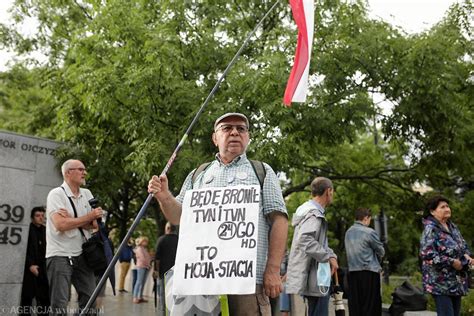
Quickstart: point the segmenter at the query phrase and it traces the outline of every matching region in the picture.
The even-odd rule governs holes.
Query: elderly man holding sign
[[[282,288],[279,271],[281,261],[285,251],[287,235],[287,213],[278,179],[270,166],[264,163],[249,160],[246,155],[246,149],[250,141],[249,130],[249,122],[246,116],[240,113],[226,113],[215,121],[212,140],[219,150],[214,161],[202,165],[190,173],[183,184],[180,194],[175,198],[168,189],[168,180],[165,175],[153,176],[149,183],[148,189],[158,201],[165,216],[171,223],[180,225],[180,236],[173,279],[173,295],[209,295],[228,294],[229,315],[271,315],[269,298],[278,296]]]

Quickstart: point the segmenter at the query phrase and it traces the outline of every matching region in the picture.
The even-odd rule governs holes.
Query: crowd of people
[[[92,207],[90,201],[94,199],[92,193],[87,189],[81,187],[85,184],[87,172],[85,166],[81,161],[72,159],[65,161],[61,168],[64,181],[62,185],[50,191],[48,195],[46,209],[42,207],[36,207],[32,209],[28,240],[21,300],[23,315],[30,315],[33,299],[37,300],[34,311],[38,315],[68,315],[68,304],[71,298],[71,285],[76,290],[78,297],[78,303],[80,310],[85,307],[101,277],[105,270],[98,271],[91,266],[83,255],[82,244],[94,234],[100,234],[104,245],[108,244],[112,248],[110,240],[102,222],[104,212],[101,207]],[[148,273],[154,265],[158,271],[158,262],[162,262],[164,268],[174,265],[175,249],[173,254],[170,248],[178,243],[168,243],[165,248],[158,242],[156,253],[158,257],[155,261],[148,247],[148,237],[140,236],[135,241],[135,246],[132,239],[120,254],[119,293],[126,293],[125,286],[125,280],[133,261],[134,270],[133,279],[133,303],[140,303],[147,302],[142,295]],[[88,314],[95,315],[105,293],[105,284]],[[177,238],[175,226],[166,224],[166,234],[174,234]]]
[[[278,178],[272,168],[267,163],[259,163],[263,172],[258,172],[254,162],[247,157],[246,152],[250,139],[248,118],[240,113],[226,113],[215,121],[211,140],[217,148],[215,159],[199,171],[191,170],[176,198],[169,189],[167,175],[154,176],[149,180],[148,190],[156,199],[168,222],[165,227],[165,234],[158,240],[154,257],[149,248],[149,240],[145,235],[130,241],[120,254],[119,293],[126,293],[125,278],[132,265],[135,269],[132,295],[134,304],[146,303],[143,292],[147,276],[153,268],[153,277],[159,280],[157,289],[160,299],[160,310],[165,311],[164,275],[174,264],[178,242],[177,227],[180,223],[183,208],[182,203],[187,190],[242,185],[260,185],[262,200],[259,205],[255,292],[244,295],[227,294],[227,304],[230,315],[272,315],[270,299],[280,297],[282,313],[291,314],[291,297],[297,295],[304,298],[308,316],[328,315],[331,284],[331,278],[339,269],[338,257],[329,246],[328,224],[326,214],[329,205],[333,202],[335,190],[332,180],[318,176],[311,182],[311,198],[297,208],[292,218],[294,232],[290,249],[286,249],[288,229],[288,215]],[[76,289],[80,308],[84,307],[91,296],[97,281],[93,270],[83,257],[81,245],[98,227],[97,220],[104,216],[101,207],[91,207],[88,202],[93,197],[91,192],[83,187],[88,172],[80,160],[68,160],[62,166],[63,184],[48,194],[46,210],[36,207],[32,212],[22,300],[22,305],[30,305],[34,297],[39,305],[51,306],[54,315],[63,315],[67,308],[72,284]],[[462,296],[468,292],[466,268],[474,264],[474,260],[457,226],[450,220],[451,214],[448,199],[436,197],[428,201],[420,250],[424,291],[432,295],[435,301],[438,315],[459,315]],[[347,230],[344,241],[348,267],[348,296],[350,315],[381,315],[381,262],[386,250],[375,230],[370,227],[372,216],[370,208],[355,209],[353,225]],[[45,228],[42,224],[46,212],[48,220]]]

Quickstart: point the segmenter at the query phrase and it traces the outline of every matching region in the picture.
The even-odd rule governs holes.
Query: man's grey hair
[[[311,186],[311,190],[312,196],[322,196],[326,190],[333,187],[332,181],[330,179],[323,177],[317,177],[312,181]]]
[[[77,160],[75,159],[70,159],[66,161],[62,164],[61,170],[63,177],[64,179],[65,177],[65,175],[73,161]]]

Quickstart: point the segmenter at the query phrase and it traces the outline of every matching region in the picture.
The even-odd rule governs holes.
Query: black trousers
[[[369,271],[357,271],[353,272],[349,272],[348,280],[349,284],[349,291],[348,295],[350,316],[380,316],[382,313],[382,305],[380,289],[380,275],[381,274]]]
[[[24,297],[22,294],[21,300],[22,312],[19,314],[23,316],[27,316],[31,315],[33,311],[36,312],[36,315],[49,315],[49,304],[50,306],[49,298],[41,295],[37,295],[36,297],[32,296],[25,295]],[[33,302],[33,298],[36,298],[36,305],[34,308],[32,305]]]
[[[22,287],[21,302],[22,309],[20,315],[24,316],[28,316],[35,312],[38,315],[49,315],[49,307],[50,303],[49,296],[49,288],[45,268],[40,267],[40,273],[38,277],[35,276],[28,270],[25,271]],[[36,307],[33,307],[32,304],[34,297],[36,300]]]

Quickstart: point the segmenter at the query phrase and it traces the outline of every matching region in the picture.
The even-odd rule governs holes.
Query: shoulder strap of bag
[[[75,218],[77,218],[78,217],[76,209],[71,197],[67,195],[67,194],[63,186],[60,187],[63,189],[63,190],[65,194],[69,200],[74,212]],[[78,227],[78,228],[80,231],[85,240],[87,240],[87,239],[82,229],[83,228]]]
[[[250,160],[253,169],[258,178],[262,191],[263,187],[266,176],[266,171],[263,162],[256,160]],[[207,162],[202,164],[194,171],[194,172],[192,176],[192,185],[193,187],[195,181],[200,174],[208,168],[211,163],[212,162]]]
[[[252,167],[254,170],[255,174],[256,174],[260,184],[262,190],[263,192],[263,187],[266,175],[266,171],[263,162],[256,160],[250,160]]]
[[[208,162],[201,164],[194,172],[192,176],[191,187],[195,186],[194,185],[194,183],[197,178],[203,171],[207,169],[207,168],[211,163],[212,162]]]

